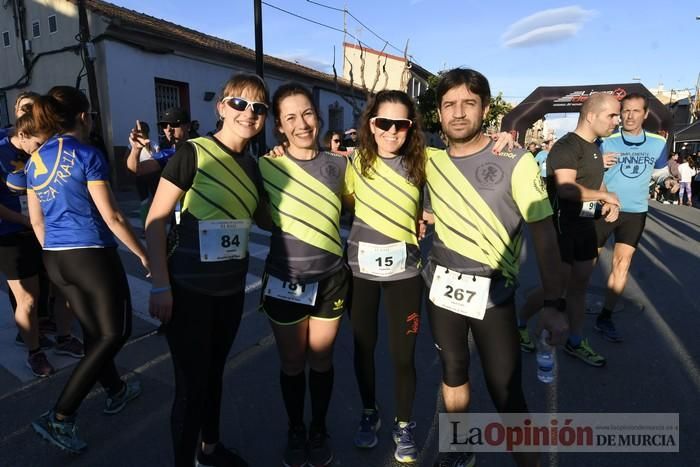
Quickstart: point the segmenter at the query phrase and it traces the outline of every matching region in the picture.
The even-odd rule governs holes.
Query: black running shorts
[[[351,277],[349,270],[344,266],[332,275],[318,282],[318,287],[314,306],[301,304],[267,296],[266,292],[269,275],[264,276],[262,291],[262,307],[270,320],[279,325],[294,325],[308,318],[331,320],[340,319],[348,306]]]
[[[598,248],[602,248],[609,238],[611,234],[614,234],[614,242],[626,244],[636,248],[644,230],[647,212],[635,213],[620,212],[618,218],[615,222],[607,222],[602,218],[596,220],[595,225],[598,244]]]
[[[26,279],[37,275],[43,267],[41,254],[42,250],[32,230],[3,236],[0,246],[0,272],[4,274],[8,280],[17,280]]]

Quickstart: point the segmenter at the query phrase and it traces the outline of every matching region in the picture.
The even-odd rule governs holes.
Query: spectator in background
[[[679,154],[676,152],[672,152],[667,163],[667,166],[669,170],[669,174],[680,181],[680,174],[678,170],[679,162]]]
[[[328,130],[324,135],[322,143],[323,149],[332,153],[339,154],[345,156],[349,156],[349,151],[345,150],[342,144],[342,135],[340,131],[332,130]]]
[[[188,139],[192,139],[200,136],[199,132],[198,132],[200,125],[200,124],[198,120],[193,120],[190,125],[189,135]]]
[[[142,169],[139,173],[139,167],[147,161],[154,161],[153,154],[159,151],[158,146],[150,143],[150,126],[145,122],[137,120],[135,130],[130,137],[130,151],[127,157],[127,169],[136,176],[136,185],[140,200],[140,217],[143,225],[145,225],[145,221],[150,204],[158,184],[160,171],[158,170],[146,173]]]
[[[552,141],[549,140],[542,143],[542,149],[535,154],[533,154],[538,165],[540,169],[540,174],[541,178],[546,179],[546,163]]]
[[[349,129],[344,132],[345,138],[343,144],[346,147],[347,151],[351,153],[357,145],[357,131],[354,127]]]
[[[679,165],[678,169],[680,176],[679,204],[684,204],[684,195],[687,193],[687,201],[685,202],[688,206],[692,206],[692,188],[691,183],[696,175],[697,173],[695,166],[690,155],[688,155],[683,162]]]

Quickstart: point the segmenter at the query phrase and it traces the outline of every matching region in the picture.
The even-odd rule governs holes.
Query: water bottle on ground
[[[543,330],[538,341],[536,358],[537,360],[537,376],[539,381],[548,384],[554,380],[555,360],[555,348],[548,343],[549,333],[547,330]]]

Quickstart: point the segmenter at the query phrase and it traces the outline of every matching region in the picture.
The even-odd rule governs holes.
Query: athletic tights
[[[175,395],[171,415],[171,429],[176,466],[192,467],[197,448],[198,439],[208,444],[216,444],[219,440],[220,409],[222,392],[222,382],[225,362],[241,321],[245,292],[227,296],[209,296],[185,289],[172,282],[173,300],[173,315],[165,330],[174,366],[175,382]]]
[[[81,248],[57,251],[44,250],[44,262],[49,277],[67,299],[82,328],[85,348],[85,356],[75,368],[63,390],[55,407],[57,413],[68,416],[73,415],[83,400],[98,380],[109,394],[116,394],[124,387],[113,360],[130,335],[132,323],[130,294],[125,272],[116,248]]]
[[[378,335],[378,316],[380,293],[383,292],[385,309],[388,322],[389,346],[394,372],[394,392],[396,403],[396,416],[398,421],[410,422],[416,386],[416,372],[414,360],[416,338],[420,327],[420,312],[423,281],[419,275],[415,277],[396,281],[375,281],[353,277],[352,296],[350,316],[354,338],[354,362],[355,372],[364,408],[375,409],[375,365],[374,356]]]

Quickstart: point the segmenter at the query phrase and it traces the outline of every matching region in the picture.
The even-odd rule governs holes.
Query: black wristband
[[[549,307],[554,308],[559,311],[562,312],[566,311],[566,300],[563,298],[558,298],[556,299],[545,299],[543,302],[543,307]]]

